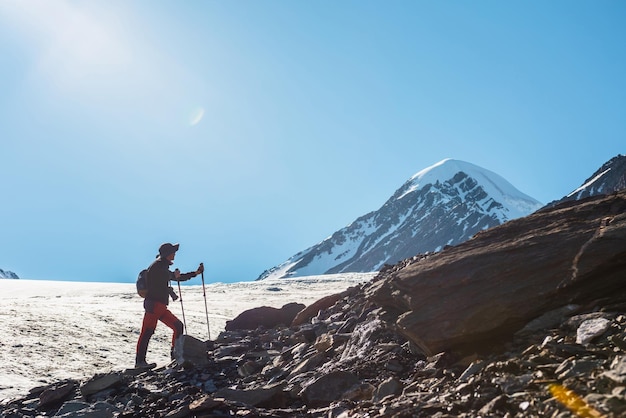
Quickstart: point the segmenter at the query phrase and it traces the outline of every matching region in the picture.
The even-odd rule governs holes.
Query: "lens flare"
[[[202,119],[204,115],[204,111],[205,112],[203,108],[197,108],[192,114],[189,121],[190,125],[190,126],[194,126],[198,124]]]
[[[553,397],[562,404],[579,417],[586,418],[595,418],[602,417],[602,414],[589,405],[579,396],[573,391],[559,384],[550,384],[548,388]]]

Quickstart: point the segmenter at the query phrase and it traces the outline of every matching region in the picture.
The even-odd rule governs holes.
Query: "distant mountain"
[[[10,271],[7,271],[0,269],[0,279],[19,279],[19,277],[14,273]]]
[[[550,207],[564,202],[578,200],[589,197],[599,195],[604,195],[626,189],[626,156],[620,154],[607,162],[599,169],[579,187],[566,196],[558,200],[548,203],[545,207]]]
[[[263,272],[257,280],[268,278],[280,278],[350,272],[367,272],[376,271],[386,264],[392,264],[420,253],[440,250],[447,245],[455,245],[468,239],[478,232],[529,214],[543,206],[540,202],[522,193],[499,175],[470,163],[451,159],[446,159],[417,173],[404,183],[379,210],[366,214],[321,242],[293,256],[283,263]]]

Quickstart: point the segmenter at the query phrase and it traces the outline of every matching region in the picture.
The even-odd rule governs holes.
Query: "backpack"
[[[144,268],[139,274],[136,282],[136,286],[138,295],[144,298],[146,297],[148,293],[147,282],[147,276],[148,270]]]

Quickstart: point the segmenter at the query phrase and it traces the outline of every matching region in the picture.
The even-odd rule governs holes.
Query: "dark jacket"
[[[167,305],[169,301],[169,281],[177,281],[179,282],[188,280],[196,276],[195,272],[181,274],[179,278],[176,280],[174,273],[169,270],[170,262],[166,259],[157,256],[157,259],[152,263],[148,269],[147,280],[147,286],[148,292],[146,299],[152,300]]]

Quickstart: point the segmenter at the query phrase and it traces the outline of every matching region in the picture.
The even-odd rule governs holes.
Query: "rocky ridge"
[[[626,189],[626,155],[619,154],[605,163],[590,177],[582,183],[582,185],[567,195],[560,199],[549,203],[547,206],[554,206],[568,201],[579,200],[588,197],[600,195],[604,195],[620,191]]]
[[[186,335],[177,346],[177,361],[153,371],[128,370],[106,373],[81,382],[70,380],[32,390],[27,397],[2,402],[2,416],[203,417],[478,417],[618,417],[626,415],[626,291],[622,285],[626,268],[626,192],[561,205],[483,232],[467,242],[435,254],[423,254],[384,268],[372,281],[325,298],[298,313],[291,324],[225,331],[214,341],[200,341]]]
[[[0,279],[19,279],[18,275],[15,273],[11,271],[5,270],[0,269]]]

